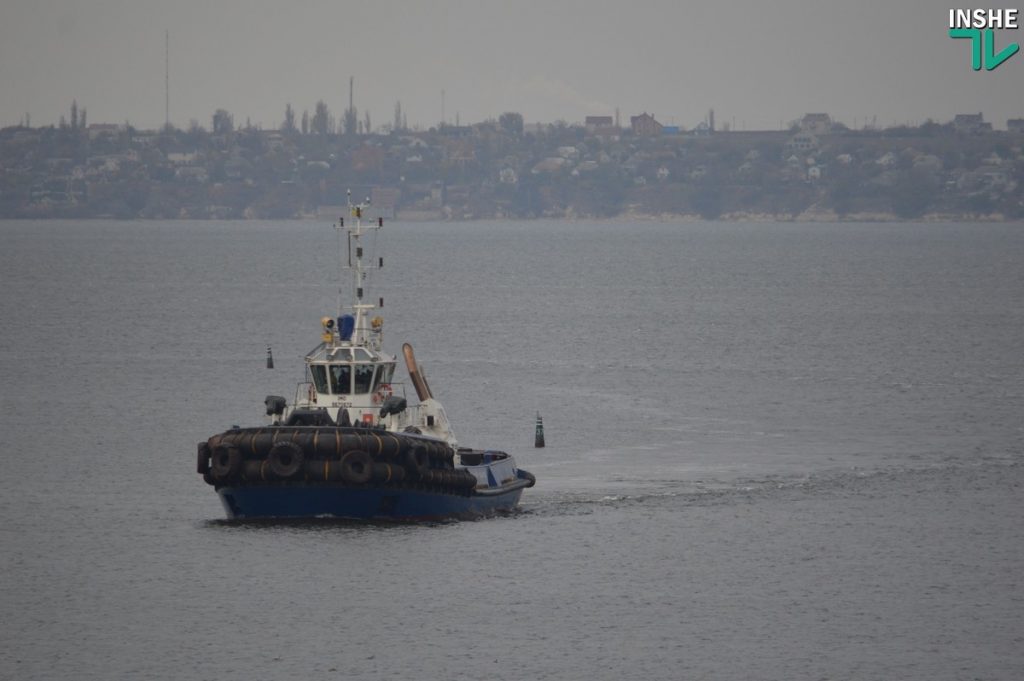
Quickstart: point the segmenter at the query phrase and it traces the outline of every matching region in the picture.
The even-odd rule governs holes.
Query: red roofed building
[[[645,112],[640,115],[631,117],[631,125],[633,133],[640,136],[652,136],[661,134],[663,126],[655,120],[653,116]]]

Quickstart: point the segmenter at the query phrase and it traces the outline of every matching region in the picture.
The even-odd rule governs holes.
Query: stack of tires
[[[199,444],[197,469],[207,483],[218,487],[228,485],[286,483],[339,483],[351,485],[378,485],[422,488],[442,492],[469,495],[477,483],[475,477],[467,471],[453,467],[454,451],[446,443],[421,436],[353,427],[333,427],[274,426],[259,428],[233,429],[214,436]]]

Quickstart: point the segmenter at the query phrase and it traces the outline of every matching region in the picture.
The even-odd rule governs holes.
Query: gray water
[[[539,478],[515,514],[478,521],[423,524],[227,523],[214,493],[195,473],[195,443],[231,425],[260,424],[265,394],[293,395],[305,352],[318,342],[319,318],[338,306],[337,233],[325,223],[0,222],[0,420],[3,473],[0,477],[0,679],[1000,679],[1024,679],[1024,504],[1024,354],[1024,229],[1019,225],[863,225],[588,223],[391,224],[377,238],[386,265],[370,281],[371,295],[385,297],[385,344],[393,351],[411,341],[463,444],[506,449]],[[532,448],[535,413],[544,416],[548,447]],[[264,369],[266,346],[273,346],[277,369]]]

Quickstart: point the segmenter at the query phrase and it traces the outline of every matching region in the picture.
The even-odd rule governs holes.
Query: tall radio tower
[[[165,29],[165,128],[170,128],[169,113],[169,30]]]

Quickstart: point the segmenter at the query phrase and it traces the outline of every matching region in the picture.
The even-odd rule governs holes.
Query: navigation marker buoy
[[[545,442],[543,424],[542,419],[538,411],[536,419],[535,442],[535,448],[541,448],[545,447]]]
[[[271,348],[269,345],[267,349],[267,354],[266,365],[267,369],[274,369],[274,363]]]

